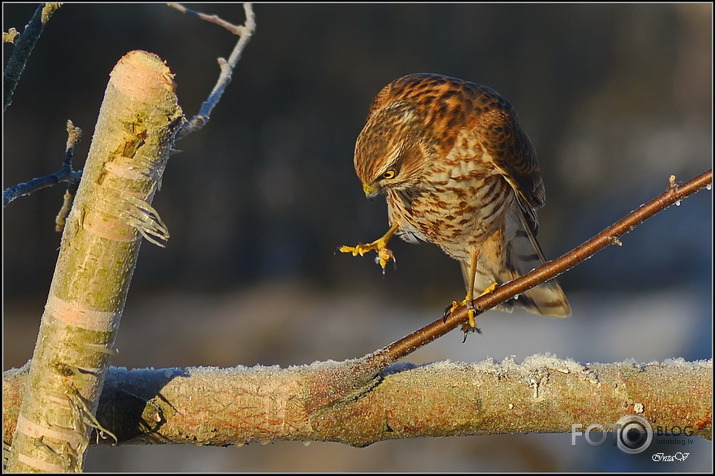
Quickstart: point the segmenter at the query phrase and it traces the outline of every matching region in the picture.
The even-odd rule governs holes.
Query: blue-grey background
[[[434,246],[392,242],[399,265],[383,278],[371,257],[354,258],[336,253],[338,246],[381,237],[387,225],[384,201],[367,202],[352,168],[352,150],[373,96],[389,81],[411,72],[440,72],[497,88],[514,105],[537,150],[547,192],[547,205],[539,211],[541,244],[549,258],[559,256],[664,190],[671,174],[684,181],[712,167],[712,4],[447,4],[255,4],[257,30],[208,126],[179,143],[154,204],[172,233],[167,249],[143,244],[120,330],[115,366],[278,365],[362,356],[437,318],[446,304],[464,293],[459,265]],[[607,249],[559,278],[572,303],[573,317],[563,320],[490,312],[479,321],[484,334],[471,336],[464,345],[455,331],[408,358],[417,363],[446,359],[474,361],[549,353],[583,362],[660,361],[674,356],[694,360],[712,357],[712,192],[703,191],[656,216],[621,239],[624,246]],[[81,168],[111,68],[127,51],[140,48],[159,54],[175,72],[180,102],[187,116],[195,113],[217,79],[216,57],[229,55],[235,39],[217,26],[184,16],[162,4],[66,4],[54,15],[34,51],[3,122],[3,188],[56,170],[64,154],[66,119],[85,130],[75,163]],[[90,448],[85,470],[212,471],[674,471],[711,469],[712,443],[695,439],[686,462],[655,465],[646,458],[624,455],[612,447],[571,446],[571,435],[509,435],[382,442],[361,450],[328,443],[305,445],[289,442],[231,448],[159,447]],[[3,211],[3,368],[22,365],[30,356],[55,264],[59,237],[53,230],[63,191],[60,187],[19,199]],[[36,5],[3,3],[3,29],[24,27]],[[240,24],[244,18],[241,4],[186,4]]]

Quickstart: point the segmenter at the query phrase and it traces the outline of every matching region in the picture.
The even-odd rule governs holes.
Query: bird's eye
[[[391,169],[387,170],[382,176],[383,179],[390,179],[394,178],[396,174],[395,170]]]

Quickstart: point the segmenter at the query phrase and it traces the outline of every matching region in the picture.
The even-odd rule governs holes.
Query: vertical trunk
[[[147,52],[133,51],[123,57],[111,73],[77,196],[63,233],[59,256],[44,313],[8,462],[8,470],[14,472],[67,472],[80,471],[91,428],[98,428],[104,435],[94,416],[115,340],[142,237],[160,245],[168,238],[167,230],[150,204],[164,170],[176,130],[183,118],[174,90],[173,76],[160,58]]]

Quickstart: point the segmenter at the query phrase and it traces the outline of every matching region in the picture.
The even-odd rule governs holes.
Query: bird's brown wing
[[[489,108],[475,119],[474,126],[481,139],[484,149],[493,162],[495,167],[510,184],[515,191],[520,204],[532,225],[532,230],[536,231],[536,219],[535,210],[544,205],[545,201],[545,192],[535,151],[528,136],[519,123],[516,113],[507,100],[492,91],[488,100]]]
[[[483,145],[497,167],[517,192],[521,194],[528,203],[538,208],[545,203],[545,194],[540,172],[537,162],[535,151],[527,134],[521,127],[515,114],[512,110],[501,107],[494,107],[480,116],[476,125],[483,140]]]

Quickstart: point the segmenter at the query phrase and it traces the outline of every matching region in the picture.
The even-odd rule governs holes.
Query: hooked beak
[[[369,184],[363,183],[362,187],[365,194],[368,199],[373,199],[379,194],[380,190],[379,186],[378,186],[374,184]]]

